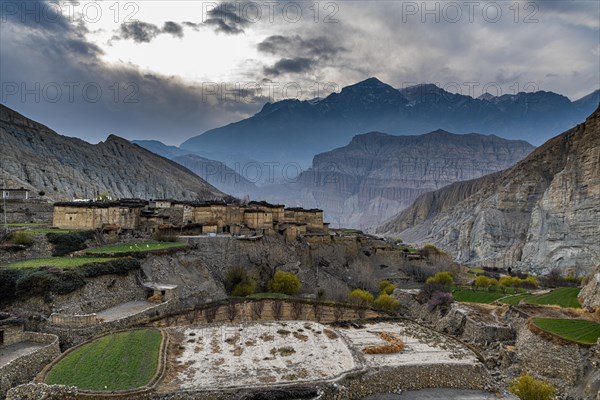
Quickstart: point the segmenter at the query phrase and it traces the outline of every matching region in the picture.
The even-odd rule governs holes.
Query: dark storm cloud
[[[292,55],[308,57],[324,57],[329,58],[341,52],[347,50],[343,47],[332,43],[330,39],[325,36],[321,36],[314,38],[304,39],[297,35],[292,36],[272,35],[263,40],[257,47],[259,51],[275,55]]]
[[[108,133],[113,133],[130,139],[143,138],[161,140],[174,144],[212,128],[241,119],[258,111],[267,100],[260,92],[233,90],[217,83],[208,86],[186,82],[181,79],[141,70],[132,64],[105,64],[99,56],[102,51],[95,45],[86,41],[86,30],[72,23],[38,28],[8,19],[0,27],[1,46],[0,68],[2,72],[1,102],[31,118],[48,125],[60,133],[79,137],[94,142],[105,139]],[[160,33],[178,34],[177,24],[165,24]],[[145,25],[140,32],[132,33],[139,41],[148,36]],[[47,34],[50,28],[53,34]]]
[[[272,66],[266,66],[262,69],[264,73],[271,76],[277,76],[288,73],[303,73],[311,71],[320,64],[331,59],[339,53],[345,51],[344,47],[334,44],[331,40],[324,36],[320,36],[315,38],[304,39],[298,35],[290,36],[276,35],[272,35],[263,40],[257,47],[260,52],[283,57]]]
[[[167,33],[172,35],[176,37],[182,38],[183,36],[183,29],[181,25],[176,23],[172,21],[168,21],[164,23],[162,30],[163,33]]]
[[[302,73],[311,71],[315,65],[316,61],[308,58],[299,57],[299,58],[288,59],[286,58],[282,59],[277,62],[271,67],[264,67],[265,74],[273,76],[277,76],[288,73]]]
[[[213,9],[209,10],[207,13],[208,18],[204,22],[204,24],[213,28],[215,32],[234,35],[244,33],[244,29],[249,25],[250,21],[240,13],[240,3],[228,2],[223,2]]]
[[[113,40],[130,39],[137,43],[149,43],[159,35],[164,33],[173,35],[174,37],[183,38],[183,29],[182,25],[172,21],[165,22],[162,29],[153,24],[140,21],[134,21],[121,24],[118,34],[112,37]]]
[[[156,25],[140,21],[134,21],[130,22],[121,24],[119,33],[121,38],[126,39],[133,39],[134,42],[141,43],[148,43],[154,39],[160,32],[160,30]]]
[[[49,41],[46,47],[41,48],[44,53],[58,54],[62,57],[71,57],[80,55],[91,58],[95,58],[103,53],[100,47],[85,40],[85,34],[89,31],[82,23],[75,25],[70,23],[57,4],[39,0],[5,2],[0,9],[2,23],[11,24],[27,29],[32,35],[41,36],[53,35],[60,40]]]

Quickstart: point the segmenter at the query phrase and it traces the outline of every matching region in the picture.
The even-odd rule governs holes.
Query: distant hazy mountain
[[[117,197],[168,198],[187,200],[224,198],[224,194],[181,165],[157,155],[114,135],[110,135],[105,142],[93,145],[79,139],[60,135],[43,125],[27,118],[4,105],[0,105],[0,176],[8,181],[8,185],[32,189],[36,195],[39,191],[44,191],[46,198],[53,199],[92,198],[99,193],[107,193]]]
[[[398,235],[406,241],[416,243],[433,243],[452,253],[459,261],[479,265],[510,267],[537,272],[546,272],[556,267],[582,275],[591,272],[600,262],[600,106],[585,122],[550,140],[535,150],[521,162],[503,172],[467,182],[460,182],[422,196],[410,207],[379,228],[378,232]]]
[[[252,195],[256,195],[257,188],[254,183],[243,177],[240,172],[230,168],[221,162],[190,154],[174,157],[172,160],[187,168],[220,190],[233,196],[241,198]]]
[[[284,163],[295,162],[308,166],[314,154],[342,146],[357,134],[373,131],[386,132],[393,135],[420,134],[442,129],[456,133],[471,133],[493,134],[510,139],[524,139],[534,144],[538,144],[580,122],[595,109],[594,96],[598,97],[598,92],[574,102],[562,95],[550,92],[521,93],[496,97],[487,94],[477,99],[464,95],[449,93],[432,84],[420,85],[398,90],[374,78],[344,88],[322,99],[308,101],[288,100],[266,104],[260,112],[249,118],[218,128],[210,130],[183,143],[180,149],[206,152],[212,158],[227,162],[237,159],[235,154],[242,152],[248,157],[258,160]]]
[[[135,144],[163,157],[170,159],[180,156],[191,154],[192,152],[180,149],[176,146],[170,146],[163,143],[157,140],[134,140],[130,142]]]
[[[402,209],[408,207],[420,195],[456,182],[475,178],[508,168],[529,154],[535,147],[524,141],[508,140],[497,137],[477,134],[456,135],[442,130],[438,130],[427,134],[416,136],[396,136],[375,132],[355,136],[349,144],[343,147],[315,156],[312,167],[301,174],[296,183],[264,188],[261,192],[267,199],[288,204],[300,203],[310,207],[324,208],[326,218],[336,226],[364,228],[378,225]]]

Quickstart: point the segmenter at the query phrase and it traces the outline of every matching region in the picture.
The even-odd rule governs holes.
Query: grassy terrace
[[[481,290],[477,291],[469,289],[456,288],[458,289],[453,290],[452,295],[455,300],[459,302],[465,302],[480,303],[489,304],[507,295],[499,291],[493,292]]]
[[[560,337],[577,343],[590,344],[595,344],[600,336],[600,324],[596,323],[592,321],[576,319],[563,319],[541,318],[534,318],[532,321],[535,326],[545,331],[556,335]]]
[[[514,305],[518,304],[521,301],[528,304],[551,305],[557,305],[566,308],[581,308],[581,306],[577,299],[580,289],[578,288],[558,288],[546,294],[541,295],[523,294],[505,298],[500,300],[502,303]]]
[[[162,337],[159,331],[155,329],[143,329],[108,335],[75,349],[56,364],[48,373],[45,380],[46,384],[58,384],[75,386],[81,389],[104,391],[115,391],[135,389],[144,386],[151,381],[157,370]]]
[[[188,246],[186,243],[176,242],[142,242],[140,243],[131,243],[112,245],[89,249],[85,253],[92,254],[109,254],[107,253],[115,254],[122,253],[141,252],[158,250]]]
[[[98,257],[52,257],[50,258],[39,258],[26,260],[5,265],[4,267],[9,268],[21,269],[24,268],[36,268],[45,266],[63,268],[73,268],[82,266],[87,264],[94,263],[105,262],[114,260],[114,258]]]

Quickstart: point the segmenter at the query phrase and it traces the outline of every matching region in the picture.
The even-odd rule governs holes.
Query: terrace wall
[[[49,363],[60,354],[59,341],[57,335],[31,332],[24,332],[22,336],[22,341],[27,341],[44,344],[44,346],[30,353],[16,359],[5,365],[0,368],[0,398],[4,397],[10,388],[30,381]]]
[[[91,338],[105,333],[122,330],[146,323],[154,319],[159,318],[173,312],[177,308],[177,303],[172,301],[167,301],[147,309],[139,313],[122,318],[114,321],[104,322],[89,326],[73,327],[64,326],[48,325],[43,330],[58,336],[62,347],[67,348],[81,343]]]

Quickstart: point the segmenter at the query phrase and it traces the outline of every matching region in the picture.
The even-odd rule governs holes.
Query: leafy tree
[[[478,276],[475,280],[475,287],[480,288],[488,288],[490,285],[490,280],[488,277],[481,275],[483,276]]]
[[[512,277],[505,275],[506,276],[501,276],[499,280],[499,284],[501,287],[503,291],[512,286],[513,280],[512,282]]]
[[[383,280],[379,282],[379,293],[381,293],[392,294],[394,290],[396,287],[393,283],[388,280]]]
[[[394,298],[386,293],[381,293],[374,301],[374,305],[376,308],[388,311],[392,311],[396,310],[399,306],[399,301]]]
[[[446,255],[446,253],[436,247],[435,245],[431,244],[426,244],[420,251],[421,255],[424,257],[437,256],[441,256]]]
[[[522,280],[521,285],[528,288],[536,288],[539,286],[539,282],[537,278],[535,276],[529,275],[526,279]]]
[[[293,272],[276,271],[273,278],[269,283],[269,290],[274,293],[280,293],[289,295],[293,295],[297,293],[300,289],[302,285],[300,279]]]
[[[354,289],[349,295],[350,303],[365,304],[372,304],[374,300],[374,299],[373,295],[369,292],[365,290],[356,288],[358,289]]]
[[[494,291],[496,291],[499,284],[498,280],[494,278],[490,278],[489,281],[489,290]]]
[[[426,280],[426,284],[436,284],[446,286],[453,285],[454,281],[452,274],[448,272],[437,272],[434,276],[429,278]]]
[[[550,400],[555,398],[556,394],[556,388],[551,384],[534,378],[530,375],[524,372],[520,377],[515,379],[510,385],[509,390],[522,400]]]

